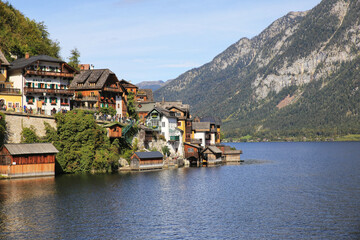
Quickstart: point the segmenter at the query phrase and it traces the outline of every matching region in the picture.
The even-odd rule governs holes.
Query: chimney
[[[25,59],[29,59],[30,56],[28,52],[26,52],[25,55]]]

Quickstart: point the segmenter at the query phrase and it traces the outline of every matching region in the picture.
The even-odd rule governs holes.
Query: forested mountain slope
[[[200,115],[215,115],[223,119],[223,127],[228,137],[243,136],[247,134],[274,138],[278,135],[288,136],[303,135],[325,135],[355,133],[360,133],[359,117],[360,101],[359,83],[360,29],[360,0],[324,0],[312,10],[304,12],[292,12],[274,22],[270,26],[257,36],[251,39],[243,38],[231,46],[208,63],[198,68],[188,71],[155,92],[155,97],[160,101],[164,96],[166,100],[181,100],[193,107],[192,111]]]

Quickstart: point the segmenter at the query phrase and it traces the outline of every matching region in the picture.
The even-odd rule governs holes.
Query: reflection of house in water
[[[34,143],[32,144],[4,144],[1,150],[0,161],[0,175],[11,177],[23,177],[46,176],[51,176],[55,175],[55,156],[59,151],[50,143]]]

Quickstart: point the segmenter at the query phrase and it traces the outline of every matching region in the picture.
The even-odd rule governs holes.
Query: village
[[[30,56],[26,54],[24,58],[16,59],[10,64],[0,50],[0,111],[7,114],[25,115],[29,118],[35,116],[53,116],[58,113],[64,113],[76,109],[91,111],[98,124],[102,125],[108,132],[107,136],[113,141],[118,138],[124,139],[132,146],[135,138],[139,147],[139,151],[134,152],[129,163],[122,158],[119,170],[137,171],[186,166],[207,166],[225,163],[238,163],[242,152],[221,144],[221,120],[212,116],[192,116],[190,112],[190,106],[179,101],[168,102],[164,99],[160,102],[154,101],[152,89],[140,89],[129,81],[123,79],[119,80],[114,72],[108,69],[96,69],[90,64],[80,64],[78,70],[61,60],[46,55]],[[13,140],[6,143],[1,147],[0,175],[7,177],[30,177],[55,175],[55,156],[59,151],[50,143],[23,143]],[[136,114],[136,118],[130,116],[128,112],[129,95],[133,96]],[[129,130],[135,123],[138,127],[138,131],[133,139],[128,136]],[[104,108],[113,109],[113,113],[103,114],[100,110]],[[165,147],[166,151],[161,151]]]

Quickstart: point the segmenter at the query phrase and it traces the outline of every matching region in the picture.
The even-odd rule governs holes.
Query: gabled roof
[[[8,150],[11,155],[16,155],[35,154],[54,154],[59,152],[54,146],[52,143],[33,143],[31,144],[4,144],[4,147]]]
[[[154,101],[153,94],[153,93],[152,89],[139,89],[137,93],[137,96],[145,96],[147,97],[147,101]]]
[[[159,107],[155,107],[151,110],[150,110],[146,116],[146,117],[150,116],[148,115],[155,110],[156,111],[162,115],[163,115],[169,118],[177,118],[176,116],[172,116],[170,111],[166,109]]]
[[[129,82],[123,79],[119,81],[121,82],[120,83],[126,88],[138,88],[136,85],[132,84]]]
[[[193,122],[192,125],[192,129],[195,130],[201,130],[210,131],[210,122]]]
[[[184,141],[184,145],[188,145],[195,148],[199,149],[203,148],[201,146],[189,143],[185,142]]]
[[[46,62],[65,63],[65,62],[59,59],[57,59],[53,57],[45,55],[36,55],[38,56],[34,56],[27,58],[21,58],[16,60],[11,63],[10,70],[22,69],[35,62],[39,61]],[[67,66],[76,72],[76,70],[70,66],[68,64]]]
[[[5,57],[1,50],[0,51],[0,65],[10,66],[8,65],[10,65],[6,58]]]
[[[155,102],[140,102],[136,104],[136,112],[149,112],[154,109],[155,105]]]
[[[159,158],[163,158],[163,154],[158,151],[154,151],[156,152],[137,152],[133,153],[135,154],[141,159],[150,159]]]
[[[222,123],[220,118],[211,116],[207,116],[207,117],[200,118],[200,122],[210,122],[211,124],[220,125],[222,124],[220,123]]]
[[[167,102],[163,101],[165,102],[157,102],[156,105],[157,106],[168,109],[172,109],[170,108],[174,107],[184,112],[188,112],[190,110],[190,106],[188,104],[184,104],[180,101]]]
[[[70,85],[71,90],[72,89],[78,90],[85,89],[102,89],[105,85],[109,78],[114,78],[118,83],[118,80],[116,76],[111,70],[107,69],[92,69],[90,70],[85,70],[80,72],[80,74],[76,75],[72,81]],[[123,87],[121,89],[124,91]]]
[[[114,122],[107,124],[102,127],[107,128],[109,128],[114,126],[118,126],[123,127],[124,125],[118,122]]]
[[[201,152],[204,152],[208,149],[212,152],[216,154],[222,154],[222,151],[218,148],[215,146],[208,146]]]

